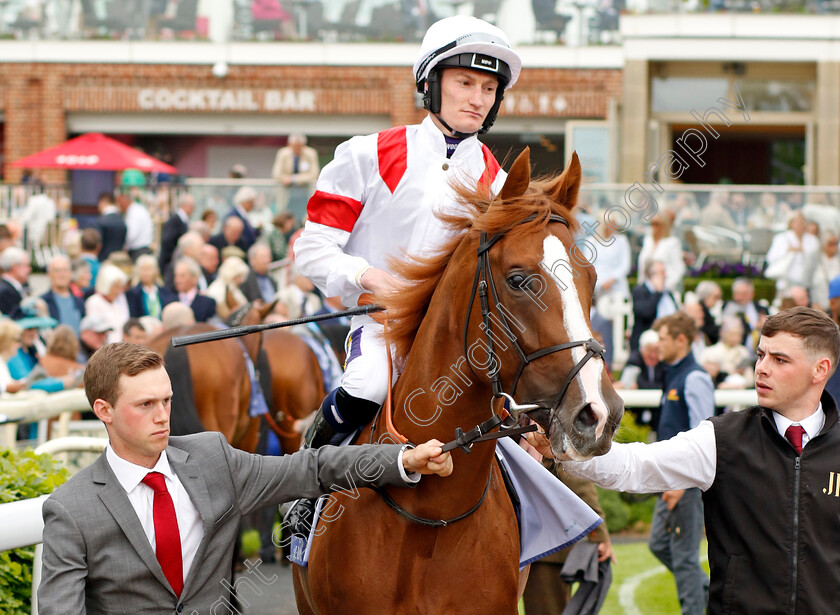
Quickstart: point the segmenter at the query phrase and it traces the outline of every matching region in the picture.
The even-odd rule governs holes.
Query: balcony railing
[[[457,13],[478,16],[501,27],[521,32],[522,22],[533,24],[533,33],[521,39],[533,43],[557,43],[573,45],[615,44],[620,42],[619,22],[622,14],[727,13],[840,14],[840,0],[687,0],[644,0],[632,2],[619,0],[530,0],[532,20],[521,13],[523,6],[512,12],[503,0],[432,0],[423,3],[388,0],[365,2],[358,0],[265,0],[255,3],[238,0],[222,0],[200,6],[198,0],[181,0],[177,2],[101,2],[82,0],[80,10],[73,0],[6,0],[0,3],[0,38],[24,40],[103,40],[260,41],[419,41],[430,24],[437,20]]]

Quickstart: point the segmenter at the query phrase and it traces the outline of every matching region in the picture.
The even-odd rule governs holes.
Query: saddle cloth
[[[594,511],[549,471],[509,438],[502,438],[497,441],[496,455],[507,472],[519,499],[520,569],[535,561],[573,544],[586,536],[603,521]],[[311,522],[306,518],[302,529],[293,530],[290,560],[301,566],[308,566],[311,545],[315,535],[323,533],[323,528],[316,532],[321,511],[328,496],[321,496],[316,502]],[[346,445],[354,438],[354,434],[341,444]]]
[[[520,569],[535,561],[573,544],[586,536],[603,521],[594,511],[554,475],[545,468],[510,438],[502,438],[497,441],[497,456],[508,471],[510,479],[520,501],[519,521],[520,539]]]

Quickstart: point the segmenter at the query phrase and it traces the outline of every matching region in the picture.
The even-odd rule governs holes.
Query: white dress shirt
[[[197,287],[185,292],[179,292],[179,302],[188,306],[191,306],[195,298],[198,293],[198,289]]]
[[[127,230],[125,245],[125,250],[131,250],[150,247],[154,239],[154,223],[148,209],[143,205],[135,201],[130,204],[125,213],[125,222]]]
[[[605,294],[600,285],[609,280],[615,280],[608,293],[617,295],[623,299],[629,300],[631,295],[627,278],[631,269],[631,249],[626,234],[612,234],[614,240],[607,245],[597,245],[597,258],[592,262],[597,274],[597,278],[595,290],[597,295]]]
[[[154,490],[141,482],[149,472],[158,472],[164,475],[166,486],[173,500],[181,541],[181,549],[184,580],[186,579],[204,534],[203,524],[199,513],[176,474],[171,470],[165,450],[163,451],[155,467],[150,469],[134,464],[118,456],[109,444],[106,448],[106,459],[121,485],[124,489],[133,508],[155,553],[156,547],[153,513]]]
[[[656,260],[661,261],[665,264],[666,275],[665,288],[673,292],[678,291],[682,283],[682,279],[685,274],[686,268],[682,252],[682,246],[679,239],[672,236],[664,237],[657,242],[653,241],[652,235],[648,234],[644,236],[643,245],[638,257],[638,283],[643,282],[646,278],[645,274],[648,263]]]
[[[106,322],[111,328],[107,335],[106,342],[110,344],[122,341],[122,331],[123,327],[130,317],[130,313],[127,300],[123,292],[112,302],[99,293],[95,293],[85,300],[85,311],[86,315],[94,315],[98,316]]]
[[[635,493],[653,493],[697,487],[704,491],[708,490],[714,482],[716,474],[716,442],[713,422],[704,419],[696,428],[682,432],[670,439],[650,444],[640,443],[614,443],[607,454],[582,462],[562,461],[563,469],[573,476],[589,480],[606,489]],[[799,423],[805,431],[803,435],[803,449],[809,440],[819,434],[824,424],[825,416],[820,402],[815,412]],[[773,411],[773,417],[781,437],[793,422]]]

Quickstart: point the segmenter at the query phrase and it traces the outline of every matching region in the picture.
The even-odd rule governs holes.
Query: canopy
[[[129,169],[138,169],[144,172],[159,172],[177,174],[176,168],[100,133],[88,133],[72,139],[61,144],[14,162],[11,166],[30,168],[58,168],[84,170],[108,170],[113,171]]]

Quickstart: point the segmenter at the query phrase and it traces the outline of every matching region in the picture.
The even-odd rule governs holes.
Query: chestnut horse
[[[294,419],[301,419],[306,417],[319,407],[326,393],[320,365],[314,352],[301,337],[289,331],[280,329],[270,329],[262,332],[262,345],[267,357],[271,375],[271,398],[268,403],[279,430],[275,430],[280,440],[283,453],[292,453],[299,449],[302,437],[293,430]]]
[[[623,402],[611,386],[599,346],[592,338],[589,315],[596,275],[590,263],[571,261],[576,225],[573,215],[582,172],[576,154],[564,174],[552,180],[531,183],[528,149],[516,159],[499,197],[490,198],[483,189],[456,188],[467,214],[441,217],[457,234],[437,255],[400,264],[395,269],[407,283],[399,292],[384,298],[389,320],[388,334],[401,374],[393,391],[393,422],[386,409],[356,442],[407,439],[415,444],[433,438],[446,442],[453,438],[457,427],[468,430],[492,416],[493,400],[505,392],[540,408],[532,417],[547,431],[556,451],[578,460],[607,452],[623,411]],[[416,489],[388,489],[389,505],[373,489],[332,494],[329,514],[321,517],[307,568],[294,567],[294,580],[299,611],[303,614],[355,613],[362,614],[403,613],[516,613],[519,590],[519,540],[516,516],[495,460],[493,444],[477,444],[469,455],[454,449],[454,474],[445,478],[424,476]]]
[[[230,444],[248,452],[255,452],[259,435],[259,421],[250,416],[251,384],[243,350],[248,354],[254,364],[258,364],[260,348],[264,351],[270,376],[271,395],[267,402],[284,453],[294,452],[300,447],[300,436],[291,428],[295,418],[303,418],[317,408],[325,394],[321,371],[314,353],[302,339],[291,333],[277,329],[235,339],[231,338],[171,349],[168,343],[172,337],[218,330],[206,322],[165,330],[150,342],[149,347],[168,358],[167,367],[173,382],[172,425],[174,435],[205,430],[220,431]],[[256,302],[245,307],[237,325],[260,324],[274,305]],[[173,357],[173,352],[186,353],[189,369],[189,374],[178,373],[187,366]],[[193,400],[183,400],[191,393]]]

